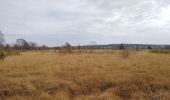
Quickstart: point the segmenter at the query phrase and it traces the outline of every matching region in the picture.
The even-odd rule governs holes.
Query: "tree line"
[[[24,39],[21,38],[16,40],[16,43],[12,45],[8,44],[5,43],[5,39],[4,35],[0,30],[0,49],[7,49],[22,50],[36,50],[43,49],[47,49],[48,47],[44,45],[42,46],[38,46],[38,43],[32,42],[33,41],[28,41]]]
[[[89,43],[89,45],[81,46],[71,46],[71,44],[67,43],[66,42],[63,46],[59,47],[49,47],[45,45],[39,46],[38,43],[32,42],[33,41],[28,41],[24,39],[21,38],[16,40],[16,43],[13,45],[7,44],[5,43],[5,39],[4,35],[0,30],[0,49],[7,49],[22,50],[50,50],[48,49],[58,50],[56,49],[60,50],[62,49],[63,51],[66,50],[70,52],[72,47],[74,50],[75,48],[78,49],[108,49],[101,46],[98,46],[94,41]],[[116,49],[124,49],[128,48],[128,45],[126,44],[120,44],[120,46]],[[135,49],[138,50],[143,49],[139,46],[137,44]],[[170,49],[170,46],[165,46],[164,50],[165,49]],[[147,49],[152,49],[152,47],[150,46],[148,46]]]

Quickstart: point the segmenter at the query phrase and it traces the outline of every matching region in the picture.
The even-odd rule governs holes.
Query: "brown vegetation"
[[[72,53],[73,51],[72,50],[72,46],[68,43],[66,43],[61,47],[59,52],[61,53],[65,53],[63,54],[68,53]]]
[[[127,60],[123,61],[121,55],[122,53],[119,51],[105,52],[107,51],[100,51],[88,54],[84,53],[72,53],[62,54],[55,52],[25,52],[18,56],[9,56],[2,61],[0,61],[0,99],[9,100],[169,100],[170,98],[170,67],[169,69],[170,64],[169,59],[170,59],[170,55],[167,55],[154,53],[139,51],[137,52],[129,51],[131,54]]]

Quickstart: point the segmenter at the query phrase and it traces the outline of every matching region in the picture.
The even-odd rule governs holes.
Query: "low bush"
[[[16,51],[0,51],[0,60],[6,59],[4,58],[11,55],[20,55],[20,53]]]
[[[3,52],[0,52],[0,60],[3,60],[6,56],[7,55]]]

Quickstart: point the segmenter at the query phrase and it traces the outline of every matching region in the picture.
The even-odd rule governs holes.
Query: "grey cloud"
[[[155,43],[161,43],[163,38],[167,38],[170,33],[170,19],[167,14],[170,9],[170,0],[80,0],[20,0],[0,0],[0,28],[9,40],[9,42],[14,41],[18,36],[34,41],[41,39],[47,42],[38,41],[39,43],[43,43],[51,45],[59,44],[69,41],[74,44],[78,44],[88,42],[86,41],[94,40],[100,43],[107,43],[130,42],[139,42],[134,38],[139,38],[141,42],[151,42],[150,39],[154,40],[154,35],[162,37],[160,39],[156,39]],[[149,38],[143,38],[147,36]],[[166,34],[168,36],[163,36]]]

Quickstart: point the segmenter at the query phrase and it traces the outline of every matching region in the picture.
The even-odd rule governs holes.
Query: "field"
[[[129,57],[126,59],[122,59],[120,51],[104,52],[83,53],[79,53],[61,54],[57,52],[50,51],[46,52],[24,52],[19,55],[8,56],[4,60],[0,61],[0,100],[65,100],[170,100],[170,54],[153,53],[146,51],[130,51]]]

